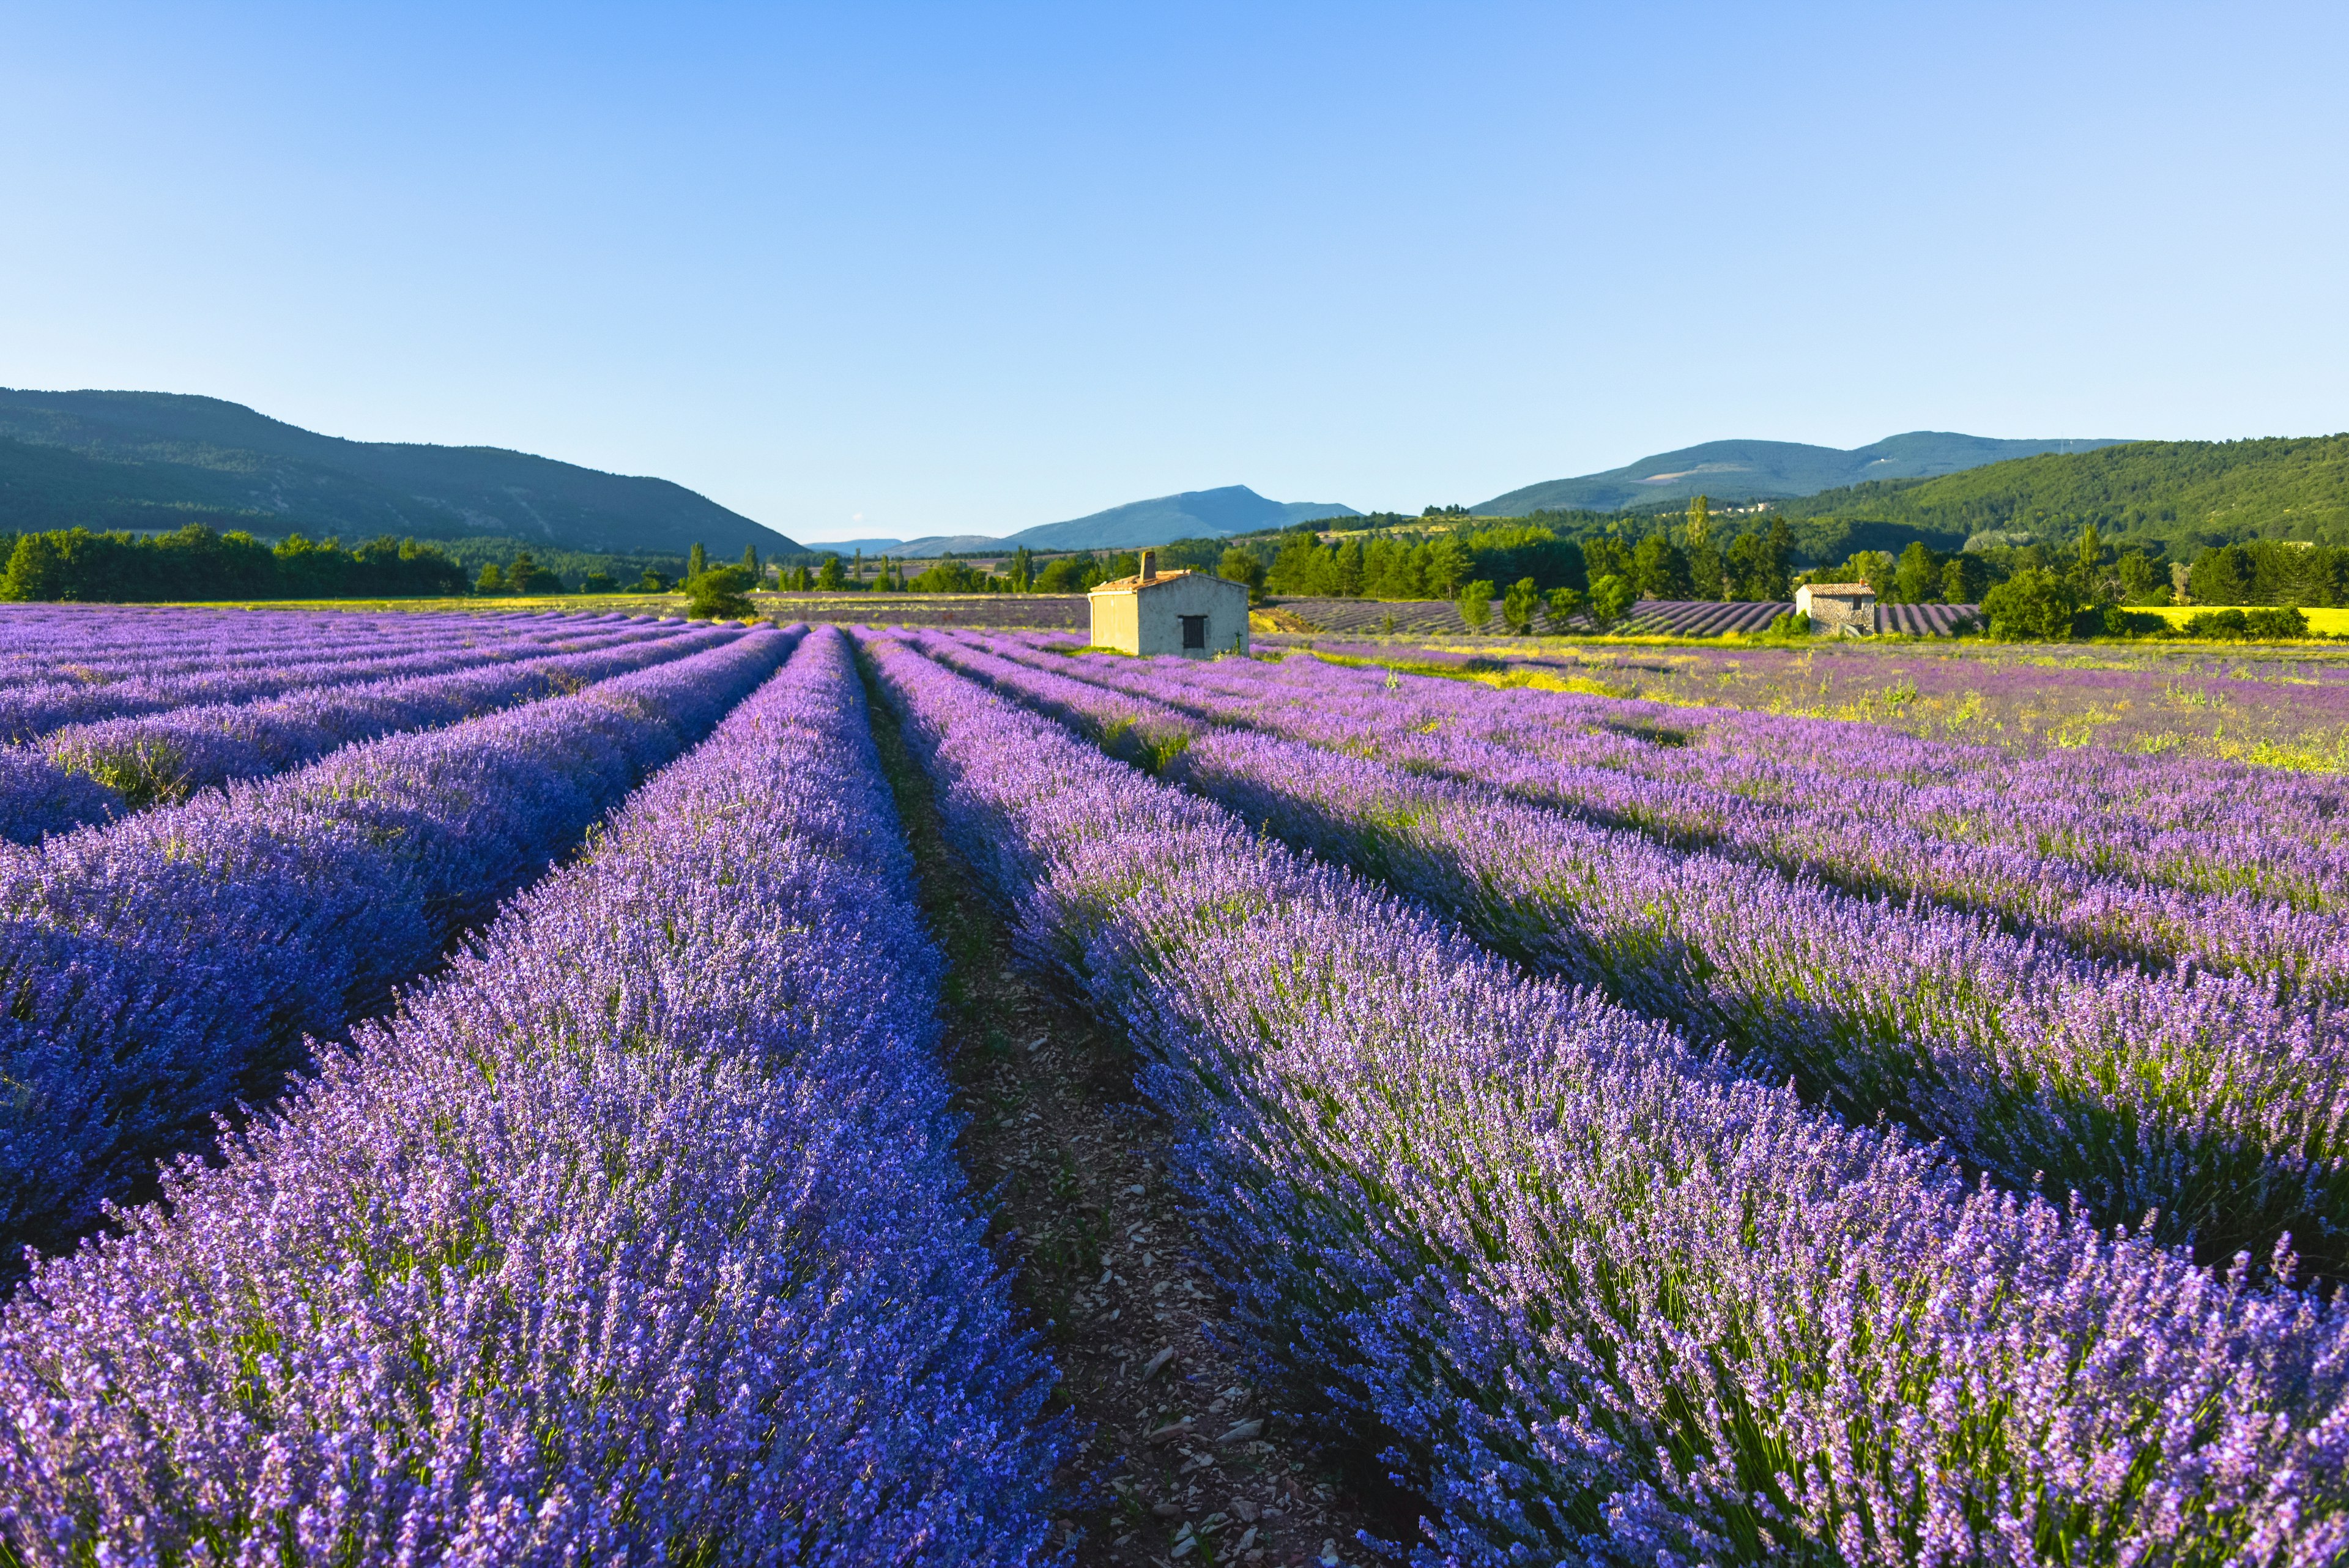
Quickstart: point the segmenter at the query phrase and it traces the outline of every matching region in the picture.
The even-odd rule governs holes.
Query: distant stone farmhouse
[[[1878,630],[1877,593],[1865,583],[1805,585],[1795,592],[1795,611],[1808,616],[1811,630],[1816,636],[1874,635]]]
[[[1155,551],[1143,550],[1137,575],[1102,584],[1090,591],[1091,644],[1142,656],[1172,655],[1205,659],[1225,652],[1248,651],[1248,589],[1241,583],[1191,570],[1164,573],[1155,571]]]

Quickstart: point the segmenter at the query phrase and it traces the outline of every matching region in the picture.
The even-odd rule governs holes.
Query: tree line
[[[242,531],[222,534],[198,523],[168,534],[96,533],[79,528],[6,535],[6,566],[0,577],[0,598],[11,601],[116,602],[230,599],[409,597],[462,594],[467,587],[462,567],[432,545],[383,536],[346,550],[336,540],[315,542],[296,533],[272,546]]]

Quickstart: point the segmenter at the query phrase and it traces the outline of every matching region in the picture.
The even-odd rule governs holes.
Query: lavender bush
[[[2349,1542],[2349,1310],[2284,1287],[2261,1292],[2139,1238],[2098,1231],[2035,1198],[1968,1189],[1943,1157],[1890,1127],[1855,1129],[1586,992],[1524,976],[1394,896],[1257,836],[1237,815],[1132,770],[893,641],[869,644],[957,843],[1013,910],[1026,951],[1071,975],[1091,1005],[1123,1019],[1153,1057],[1142,1086],[1174,1127],[1174,1167],[1236,1306],[1237,1330],[1317,1418],[1377,1449],[1431,1506],[1422,1563],[1588,1561],[1665,1564],[1778,1556],[1868,1563],[2332,1563]]]
[[[0,688],[0,740],[31,741],[64,724],[164,711],[194,703],[239,702],[301,689],[433,673],[557,648],[574,639],[578,628],[449,618],[409,628],[396,639],[332,628],[311,639],[278,644],[264,658],[247,660],[206,657],[175,673],[156,672],[148,664],[168,650],[155,645],[131,645],[110,665],[88,662],[87,655],[50,678]],[[597,628],[590,635],[612,636],[610,628]],[[345,621],[373,618],[344,615]]]
[[[1019,1563],[1050,1561],[1050,1473],[1070,1449],[1064,1427],[1043,1417],[1051,1373],[1038,1345],[1019,1330],[955,1163],[936,1017],[942,963],[922,928],[843,637],[821,631],[702,746],[639,792],[586,860],[529,892],[443,980],[326,1058],[319,1078],[230,1144],[220,1168],[184,1164],[120,1237],[41,1266],[0,1322],[0,1541],[26,1562]]]
[[[585,649],[508,659],[443,673],[347,686],[336,684],[246,703],[201,704],[150,715],[67,726],[47,733],[34,747],[47,769],[3,753],[12,765],[0,772],[0,838],[27,844],[65,827],[102,820],[232,781],[262,776],[307,763],[343,745],[392,732],[454,722],[504,707],[579,689],[592,682],[690,654],[741,635],[732,625],[689,630],[681,624],[587,640]],[[104,793],[74,796],[67,780],[75,775],[95,781]]]
[[[303,1035],[330,1036],[434,961],[446,941],[545,867],[647,774],[699,738],[783,658],[793,639],[762,629],[727,645],[565,696],[436,731],[366,742],[297,772],[50,839],[35,850],[0,846],[0,969],[13,1003],[0,1028],[0,1236],[11,1263],[26,1243],[52,1251],[95,1221],[101,1199],[122,1195],[160,1156],[202,1139],[212,1116],[240,1099],[263,1103],[302,1059]]]
[[[2242,1248],[2265,1255],[2286,1237],[2327,1274],[2349,1268],[2349,1034],[2333,1012],[2291,1008],[2246,981],[2205,975],[2166,976],[2083,961],[1953,912],[1859,898],[1716,855],[1681,853],[1511,799],[1506,789],[1418,776],[1377,762],[1268,736],[1212,731],[1147,698],[1020,666],[933,637],[926,647],[1116,747],[1148,747],[1174,778],[1303,846],[1366,872],[1449,912],[1498,950],[1734,1046],[1762,1077],[1795,1074],[1807,1091],[1866,1119],[1886,1112],[1951,1145],[2013,1188],[2077,1191],[2101,1220],[2141,1222],[2220,1259]],[[1179,686],[1177,666],[1118,677]]]
[[[1389,686],[1361,671],[1305,661],[1302,672],[1253,664],[1181,673],[1116,659],[1058,659],[999,638],[977,647],[1170,705],[1195,718],[1248,727],[1385,760],[1408,770],[1494,786],[1603,825],[1635,829],[1675,848],[1705,848],[1820,879],[1854,892],[1983,912],[2016,934],[2046,937],[2084,954],[2166,968],[2183,966],[2251,976],[2326,1000],[2349,1000],[2349,934],[2335,913],[2245,890],[2205,891],[2007,842],[1974,843],[1954,836],[1953,822],[2019,819],[2046,840],[2080,829],[2078,801],[2099,802],[2097,792],[2082,784],[2065,813],[2013,798],[1951,803],[1948,787],[1899,786],[1904,804],[1862,780],[1837,783],[1802,755],[1874,752],[1877,732],[1849,724],[1827,739],[1784,731],[1745,736],[1733,748],[1720,733],[1683,762],[1685,732],[1615,719],[1595,723],[1581,706],[1557,707],[1547,695],[1411,679]],[[1787,783],[1788,774],[1809,775],[1807,792]],[[2283,852],[2259,850],[2273,869]]]

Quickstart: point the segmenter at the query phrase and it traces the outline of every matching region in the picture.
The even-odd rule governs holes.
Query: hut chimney
[[[1155,575],[1155,552],[1150,549],[1144,549],[1140,552],[1139,560],[1138,579],[1144,581],[1152,580]]]

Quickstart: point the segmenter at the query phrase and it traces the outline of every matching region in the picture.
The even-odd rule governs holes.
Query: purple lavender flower
[[[1066,1424],[1045,1416],[1051,1368],[1016,1317],[957,1166],[936,1022],[942,961],[924,932],[844,637],[822,630],[703,745],[640,790],[585,860],[531,890],[439,981],[325,1058],[319,1077],[228,1143],[220,1166],[184,1162],[120,1236],[40,1266],[0,1323],[0,1538],[20,1561],[418,1561],[459,1564],[697,1561],[951,1564],[1051,1562],[1052,1471],[1071,1449]]]
[[[2328,1563],[2349,1548],[2349,1310],[2288,1288],[2250,1289],[2247,1259],[2221,1275],[2143,1239],[2097,1230],[2036,1198],[1969,1188],[1943,1155],[1889,1126],[1859,1130],[1585,990],[1526,976],[1393,893],[1288,850],[1216,805],[1147,777],[886,638],[868,641],[957,844],[1010,909],[1026,951],[1071,976],[1091,1006],[1123,1019],[1149,1054],[1142,1087],[1174,1128],[1175,1176],[1235,1304],[1236,1333],[1292,1391],[1299,1415],[1376,1453],[1431,1505],[1423,1563],[1578,1560],[1660,1563],[1791,1554],[1825,1560]]]
[[[691,657],[450,728],[365,742],[294,773],[49,839],[36,850],[0,846],[0,972],[15,1002],[0,1024],[0,1240],[12,1262],[24,1244],[53,1250],[91,1225],[101,1200],[125,1194],[159,1157],[202,1141],[215,1113],[273,1097],[287,1071],[305,1064],[304,1035],[331,1037],[434,961],[446,942],[542,870],[647,774],[701,736],[785,656],[792,639],[762,629]]]

